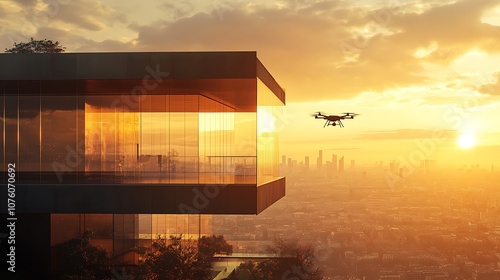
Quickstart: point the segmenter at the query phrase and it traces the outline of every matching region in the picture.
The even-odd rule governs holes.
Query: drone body
[[[356,116],[360,114],[346,112],[348,113],[343,113],[343,115],[325,115],[320,112],[316,112],[316,113],[312,115],[317,119],[322,119],[326,120],[326,121],[323,127],[331,126],[335,126],[344,127],[344,126],[341,120],[350,119],[354,119],[355,115]]]

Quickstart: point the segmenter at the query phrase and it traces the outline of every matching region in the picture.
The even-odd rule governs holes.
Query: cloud
[[[478,91],[482,93],[491,95],[500,96],[500,72],[499,72],[496,74],[497,80],[495,83],[490,83],[481,85],[478,89]]]
[[[442,133],[443,131],[420,129],[397,129],[399,130],[376,131],[372,131],[366,132],[360,135],[357,139],[374,140],[389,140],[387,139],[393,140],[398,139],[396,140],[409,139],[419,139],[432,138],[436,137],[437,133],[439,133],[439,137],[447,138],[455,132],[450,131],[446,131],[444,135]]]
[[[163,16],[136,23],[137,16],[132,23],[122,11],[97,1],[65,1],[57,7],[43,6],[40,1],[27,1],[22,4],[12,4],[0,10],[13,10],[24,6],[16,16],[32,23],[36,14],[45,11],[49,16],[47,24],[38,25],[32,34],[69,44],[68,51],[193,51],[256,50],[259,57],[281,85],[287,89],[287,100],[292,101],[312,101],[350,98],[364,92],[383,92],[387,90],[415,86],[425,86],[439,79],[425,65],[447,67],[455,60],[471,50],[478,49],[490,53],[498,53],[500,49],[500,27],[481,22],[481,16],[498,4],[496,0],[428,1],[415,1],[394,6],[372,5],[356,6],[346,1],[309,1],[265,2],[266,4],[249,4],[245,2],[214,1],[211,5],[204,4],[204,12],[190,12],[195,2],[172,3],[151,7],[161,11]],[[1,20],[7,30],[15,30],[21,21],[12,15]],[[6,42],[14,37],[5,32],[1,38]],[[116,35],[112,30],[121,30]]]
[[[75,48],[75,51],[89,52],[102,52],[103,50],[110,51],[134,51],[134,46],[129,42],[124,42],[117,40],[110,39],[102,41],[97,42],[92,40],[87,39],[85,40],[80,40],[79,47]]]
[[[166,17],[176,20],[183,18],[190,14],[192,10],[196,9],[195,8],[194,4],[188,1],[167,1],[169,2],[162,3],[159,7],[164,10],[165,10],[166,14],[167,14]]]
[[[81,36],[78,33],[68,32],[64,29],[51,27],[40,27],[33,36],[35,39],[44,38],[57,40],[61,45],[67,47],[66,52],[102,52],[125,51],[134,51],[134,47],[130,41],[125,41],[125,42],[115,39],[106,39],[101,41],[93,40],[93,39]],[[27,41],[30,39],[17,38],[16,42]]]
[[[323,150],[332,151],[347,150],[357,150],[361,148],[357,147],[346,147],[344,148],[335,148],[325,149]]]
[[[347,29],[351,23],[345,23],[346,17],[351,22],[356,22],[362,20],[361,14],[356,10],[340,8],[333,2],[321,2],[299,10],[270,8],[266,6],[254,6],[250,9],[242,6],[222,11],[213,11],[209,13],[199,13],[189,18],[185,18],[171,24],[165,21],[139,28],[138,45],[144,49],[165,50],[257,50],[261,59],[281,83],[293,88],[299,88],[310,96],[318,93],[318,86],[323,95],[331,93],[330,89],[341,88],[338,92],[343,92],[347,84],[359,84],[358,79],[371,73],[352,75],[343,72],[355,71],[354,67],[348,66],[336,71],[336,61],[342,60],[343,53],[339,46],[339,38],[348,39],[350,35]],[[346,78],[356,81],[352,83],[346,82]],[[314,88],[309,86],[315,84]]]
[[[0,29],[0,36],[2,40],[1,47],[10,47],[15,42],[28,41],[31,36],[37,39],[43,35],[43,30],[60,30],[61,37],[51,37],[48,39],[63,41],[59,38],[69,37],[92,40],[88,32],[102,31],[106,29],[112,29],[115,23],[125,24],[127,20],[125,15],[108,6],[104,5],[99,1],[58,1],[26,0],[17,2],[11,1],[7,1],[0,10],[0,23],[3,28]]]
[[[126,16],[118,12],[114,9],[101,3],[101,1],[65,1],[64,4],[60,4],[52,9],[54,9],[53,15],[50,14],[53,21],[60,23],[69,24],[78,29],[93,31],[99,31],[109,27],[109,25],[116,21],[121,22],[126,22]]]
[[[287,96],[294,101],[334,99],[351,97],[365,91],[377,91],[406,86],[423,84],[433,79],[422,66],[422,62],[446,65],[475,47],[496,53],[500,44],[500,28],[479,22],[482,13],[497,3],[488,0],[472,1],[468,0],[442,5],[435,5],[420,13],[411,13],[393,7],[374,10],[365,8],[344,6],[341,1],[324,1],[311,3],[306,6],[297,4],[278,8],[269,5],[233,6],[228,10],[202,13],[173,22],[159,21],[154,24],[138,27],[138,47],[147,50],[257,50],[260,58],[280,83],[294,90]],[[414,52],[421,48],[426,48],[433,44],[435,48],[423,58],[414,57]]]

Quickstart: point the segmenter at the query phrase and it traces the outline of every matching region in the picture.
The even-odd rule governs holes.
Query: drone
[[[344,127],[343,122],[342,124],[341,120],[348,119],[354,119],[355,115],[356,116],[360,114],[347,112],[342,115],[327,115],[323,114],[320,112],[316,112],[316,113],[311,116],[314,116],[316,120],[317,119],[325,119],[326,121],[323,127],[331,126],[335,126],[337,125],[340,127]]]

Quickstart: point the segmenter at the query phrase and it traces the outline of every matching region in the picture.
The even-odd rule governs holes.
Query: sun
[[[474,135],[470,134],[464,134],[460,135],[457,141],[458,145],[462,148],[464,149],[468,149],[474,147],[476,144],[476,140]]]

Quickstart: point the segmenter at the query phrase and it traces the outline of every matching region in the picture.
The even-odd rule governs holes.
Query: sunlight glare
[[[466,149],[471,148],[476,145],[476,140],[473,134],[462,134],[458,139],[457,143],[461,148]]]
[[[270,132],[274,132],[275,127],[275,123],[273,115],[264,109],[258,106],[257,111],[257,133],[260,134]]]

